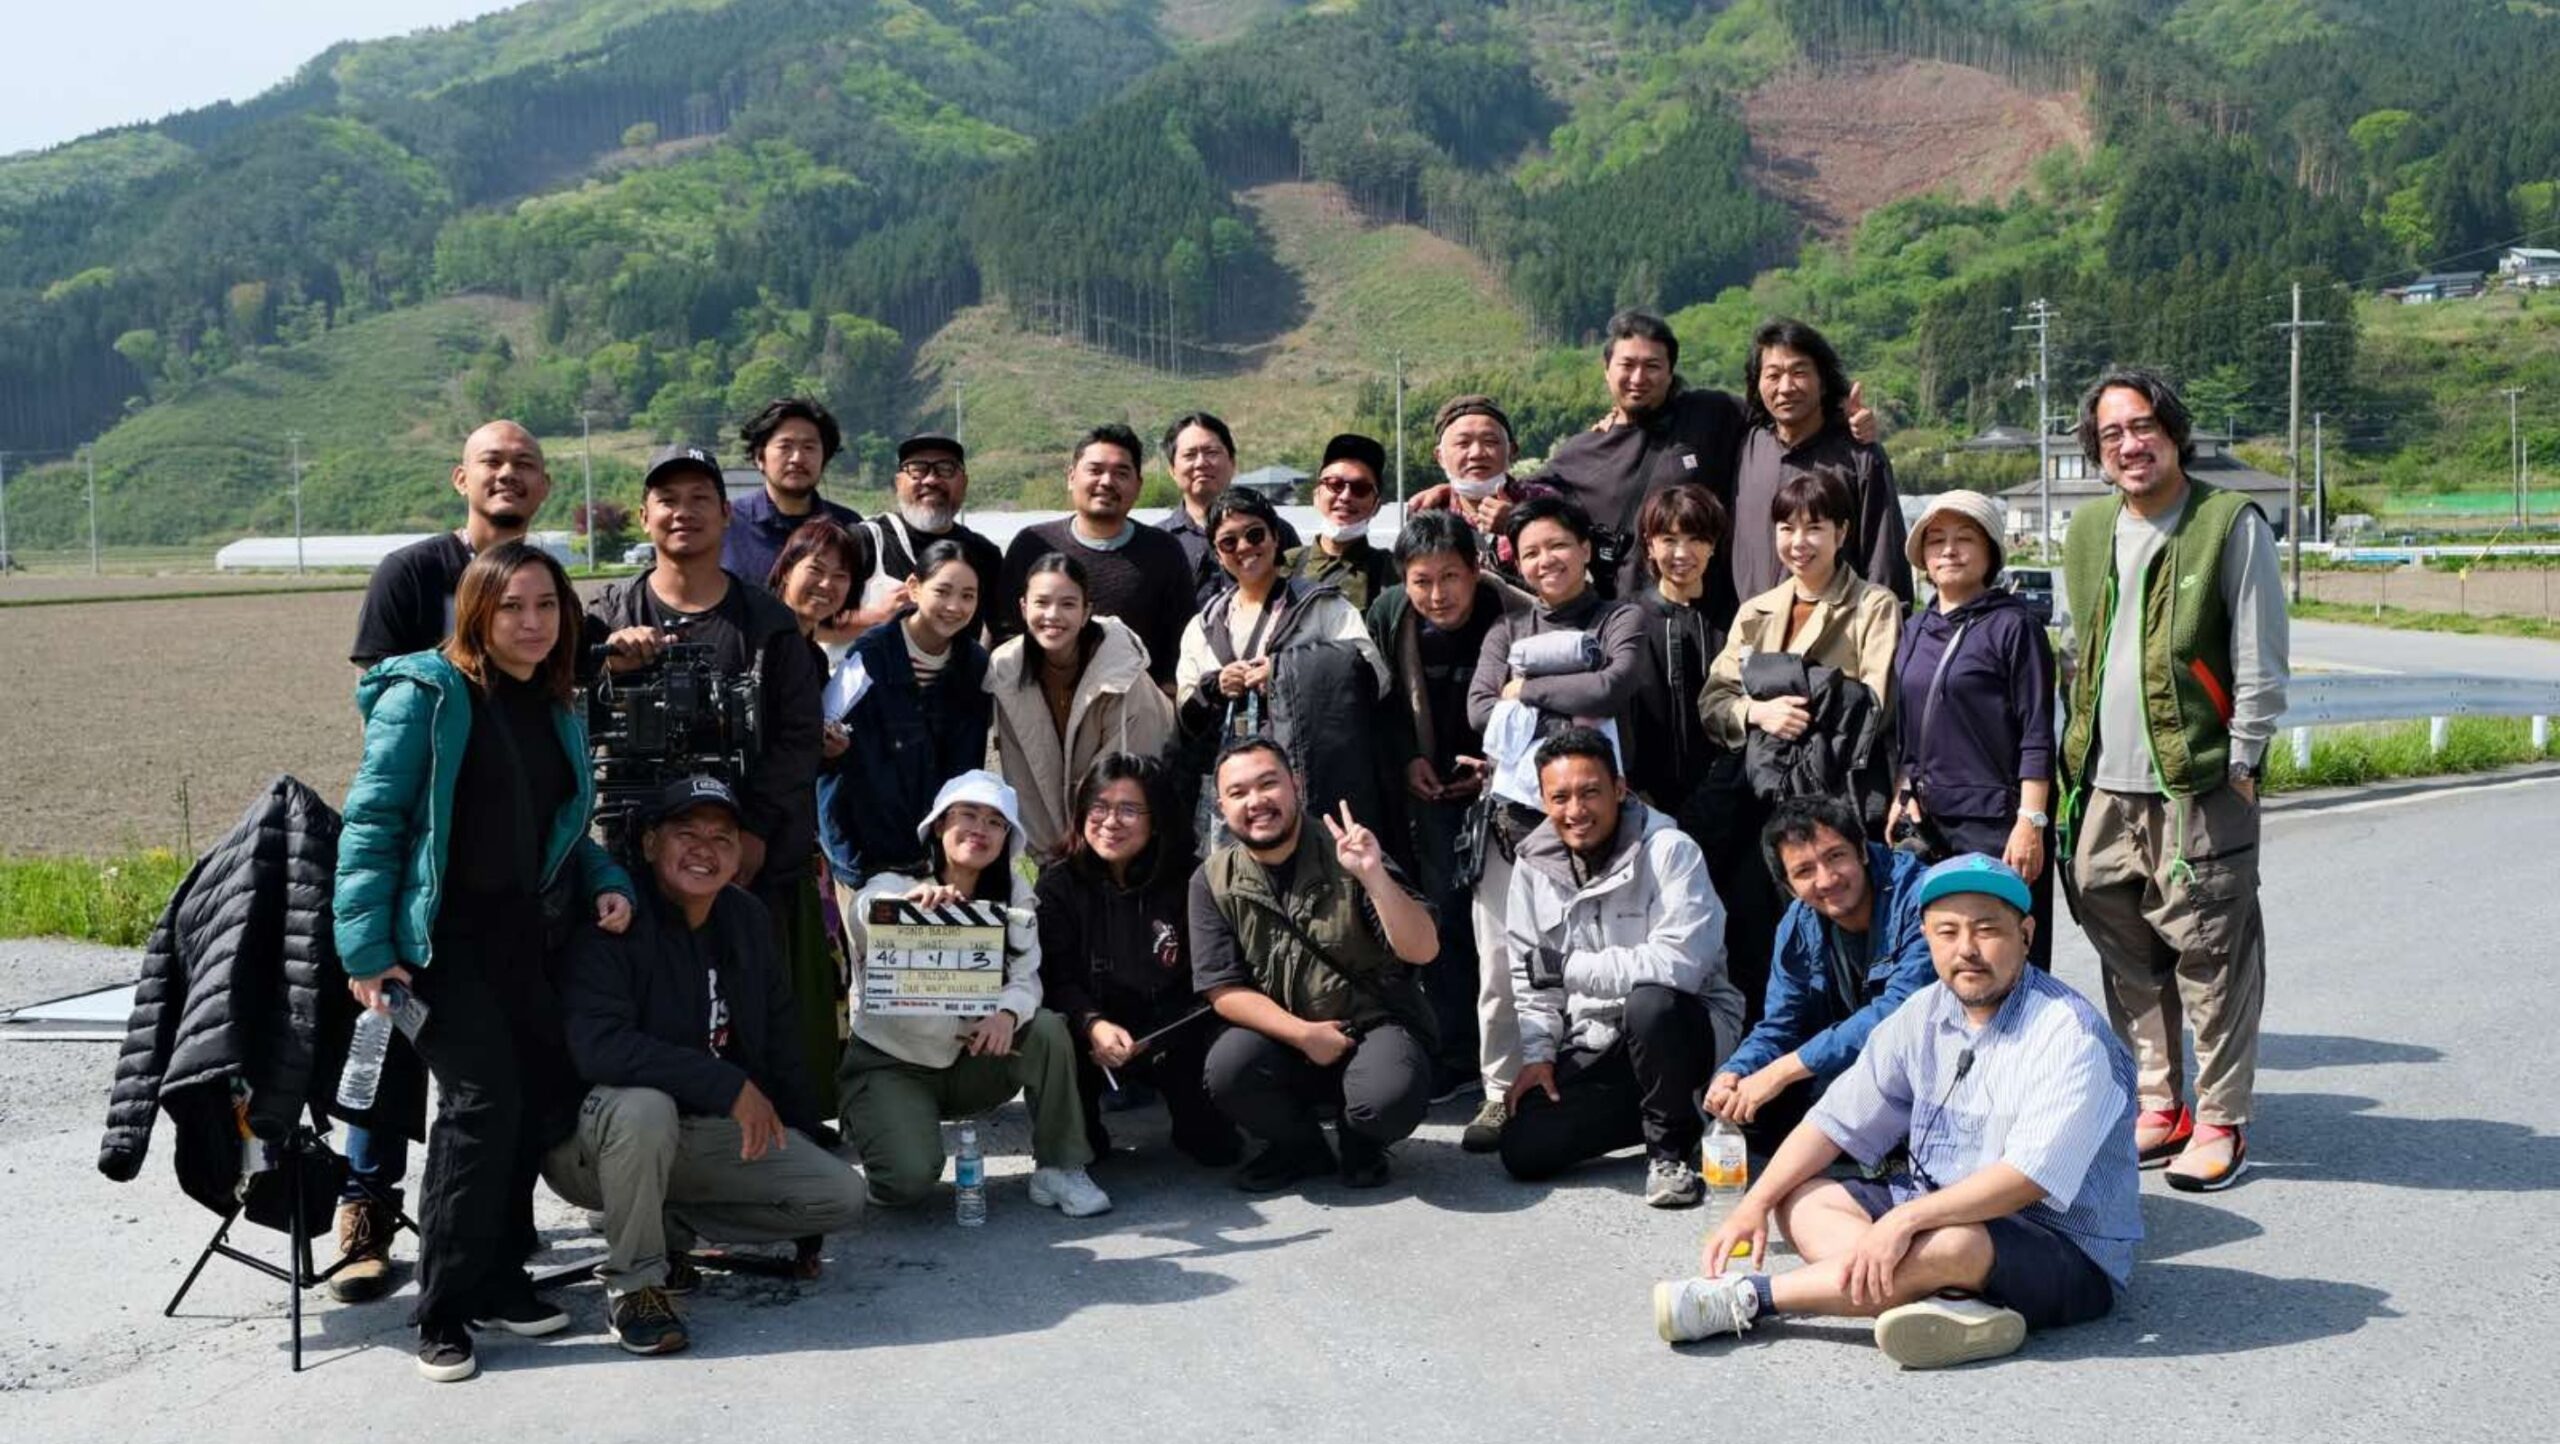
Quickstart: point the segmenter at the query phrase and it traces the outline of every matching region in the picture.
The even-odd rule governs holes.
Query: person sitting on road
[[[1076,1218],[1108,1212],[1112,1202],[1085,1171],[1093,1156],[1075,1083],[1076,1056],[1063,1018],[1042,1006],[1041,950],[1033,890],[1014,866],[1024,843],[1015,791],[990,772],[973,769],[945,781],[918,829],[930,851],[924,876],[878,874],[868,879],[848,920],[860,928],[876,901],[898,899],[931,909],[969,902],[999,904],[1006,912],[1003,986],[993,1011],[976,1018],[945,1014],[889,1015],[868,1007],[856,1012],[842,1077],[843,1135],[860,1153],[874,1204],[900,1208],[930,1196],[944,1169],[941,1120],[985,1116],[1021,1092],[1030,1111],[1035,1168],[1028,1185],[1031,1202]],[[871,959],[858,947],[856,998]]]
[[[1523,1057],[1500,1140],[1500,1159],[1513,1178],[1546,1178],[1582,1160],[1641,1141],[1649,1158],[1644,1200],[1656,1208],[1693,1207],[1704,1198],[1694,1159],[1704,1131],[1696,1102],[1716,1059],[1742,1031],[1743,1001],[1723,969],[1722,910],[1697,846],[1665,816],[1630,798],[1608,741],[1587,728],[1568,728],[1540,743],[1535,759],[1547,820],[1522,841],[1510,884],[1506,931]]]
[[[1781,803],[1762,835],[1769,870],[1795,895],[1777,929],[1762,1020],[1725,1062],[1706,1092],[1706,1112],[1747,1130],[1764,1151],[1773,1150],[1800,1121],[1816,1095],[1853,1062],[1875,1026],[1935,977],[1916,899],[1926,865],[1913,855],[1866,842],[1855,811],[1836,799],[1804,798]]]
[[[648,880],[625,935],[589,930],[572,951],[563,990],[570,1056],[589,1087],[573,1134],[550,1149],[542,1174],[562,1199],[604,1214],[609,1329],[624,1351],[649,1356],[683,1349],[690,1337],[669,1296],[692,1291],[700,1275],[685,1253],[694,1236],[737,1242],[801,1240],[851,1228],[864,1212],[862,1177],[812,1140],[820,1120],[805,1074],[794,995],[761,905],[733,883],[738,872],[743,811],[729,786],[707,775],[669,783],[638,838]],[[818,1258],[812,1251],[799,1260],[799,1276],[814,1277]]]
[[[1210,772],[1222,818],[1236,840],[1214,850],[1192,877],[1189,906],[1194,984],[1228,1026],[1211,1044],[1205,1071],[1210,1096],[1227,1116],[1266,1145],[1236,1179],[1246,1191],[1271,1192],[1336,1167],[1320,1120],[1339,1114],[1342,1181],[1354,1189],[1380,1186],[1388,1179],[1387,1147],[1411,1134],[1428,1108],[1433,1023],[1413,968],[1429,964],[1439,951],[1432,913],[1392,867],[1378,838],[1345,807],[1318,832],[1307,826],[1296,781],[1278,744],[1258,735],[1227,744]]]
[[[2029,1331],[2084,1322],[2107,1314],[2130,1277],[2142,1229],[2133,1129],[2134,1062],[2094,1004],[2025,959],[2032,926],[2029,885],[2002,862],[1970,853],[1932,867],[1921,883],[1920,904],[1937,979],[1874,1029],[1857,1063],[1835,1082],[1704,1246],[1703,1275],[1654,1287],[1656,1331],[1670,1343],[1736,1333],[1790,1314],[1874,1317],[1877,1347],[1906,1369],[1940,1367],[2013,1353]],[[1843,1152],[1872,1167],[1902,1144],[1911,1167],[1888,1182],[1821,1177]],[[1773,1215],[1806,1266],[1780,1275],[1760,1271]],[[1727,1272],[1737,1255],[1756,1261],[1749,1272]]]

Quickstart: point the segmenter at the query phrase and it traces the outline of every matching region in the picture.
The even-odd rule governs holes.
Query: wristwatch
[[[2045,811],[2021,807],[2017,812],[2018,819],[2029,823],[2040,831],[2051,827],[2051,816]]]
[[[2262,778],[2262,769],[2260,765],[2243,762],[2235,758],[2228,763],[2227,777],[2230,782],[2246,781],[2254,785]]]

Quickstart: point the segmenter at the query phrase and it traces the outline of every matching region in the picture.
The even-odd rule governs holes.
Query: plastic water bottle
[[[1749,1188],[1749,1166],[1745,1141],[1742,1132],[1721,1118],[1712,1122],[1703,1140],[1701,1176],[1707,1194],[1708,1226],[1711,1230],[1721,1224]]]
[[[984,1181],[984,1162],[974,1122],[963,1121],[958,1126],[958,1146],[955,1157],[954,1174],[956,1189],[955,1218],[959,1227],[983,1226],[988,1213]]]
[[[395,1027],[414,1041],[427,1016],[428,1008],[405,986],[395,980],[383,989],[389,1011],[362,1010],[352,1033],[337,1092],[337,1103],[346,1110],[362,1111],[373,1107],[392,1032]]]

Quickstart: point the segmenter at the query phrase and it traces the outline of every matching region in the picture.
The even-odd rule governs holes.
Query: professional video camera
[[[761,750],[758,675],[722,671],[711,644],[678,640],[663,645],[656,665],[637,673],[618,675],[608,670],[596,681],[589,700],[589,728],[597,793],[597,817],[607,845],[619,852],[632,813],[655,797],[669,781],[706,772],[738,787]]]

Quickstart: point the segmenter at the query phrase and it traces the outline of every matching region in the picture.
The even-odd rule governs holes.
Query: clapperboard
[[[1005,983],[1006,907],[995,903],[968,902],[930,908],[900,899],[874,899],[869,913],[861,994],[862,1010],[883,1015],[938,1015],[983,1016],[994,1012]]]

